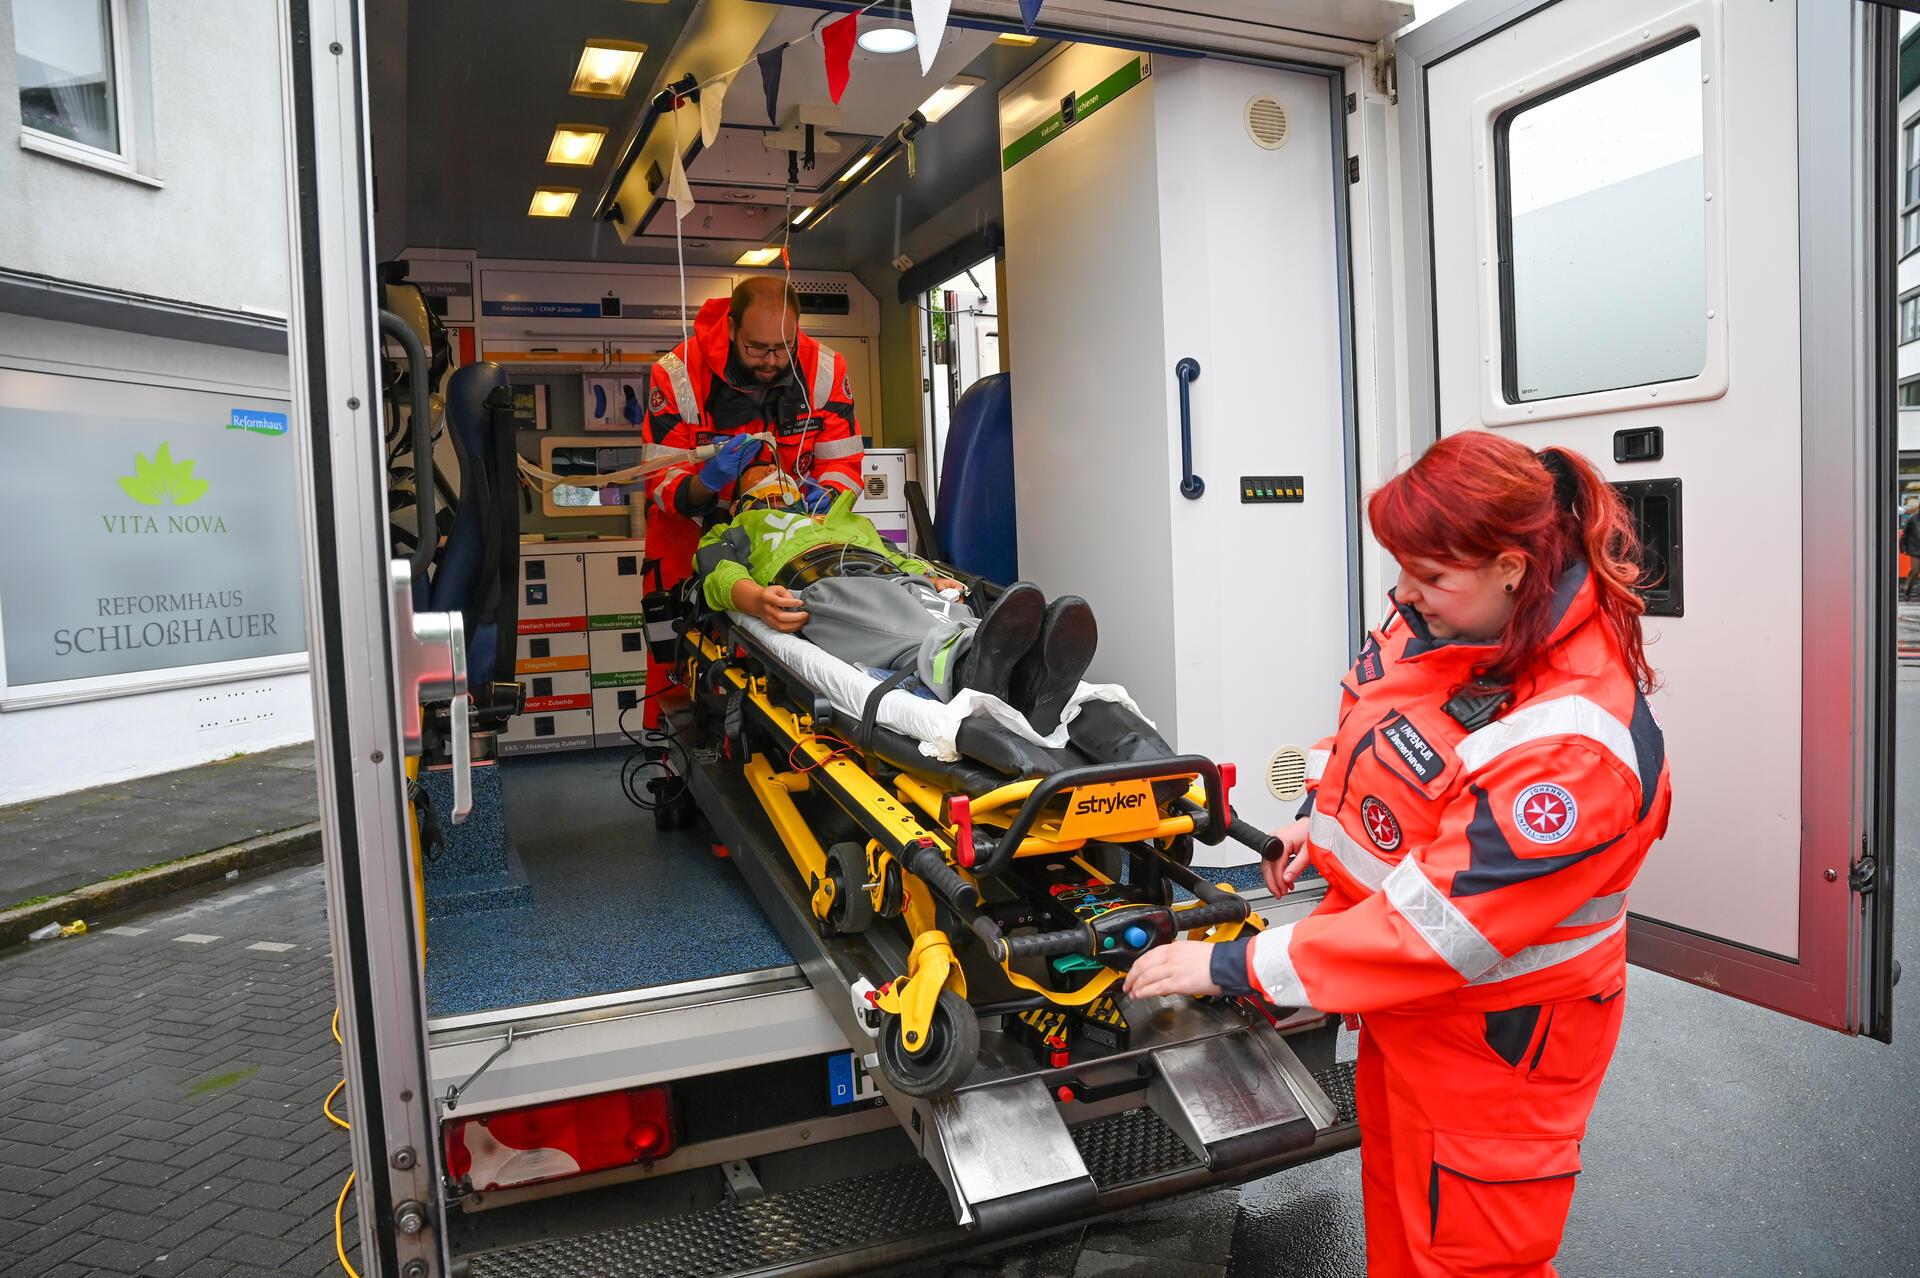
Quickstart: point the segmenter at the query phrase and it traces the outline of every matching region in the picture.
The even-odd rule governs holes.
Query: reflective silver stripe
[[[1466,736],[1456,749],[1467,772],[1478,772],[1500,754],[1537,740],[1562,735],[1582,735],[1609,750],[1635,777],[1639,776],[1637,753],[1628,727],[1587,697],[1569,696],[1523,706],[1497,721]]]
[[[671,512],[670,486],[664,481],[654,490],[654,501],[657,508],[664,512]]]
[[[1605,896],[1593,898],[1566,917],[1557,926],[1564,927],[1588,926],[1612,920],[1619,915],[1625,904],[1627,897],[1626,891]]]
[[[1585,954],[1621,931],[1627,922],[1623,915],[1601,931],[1568,940],[1527,947],[1504,959],[1468,983],[1474,985],[1486,985],[1529,975]]]
[[[1427,879],[1414,859],[1403,860],[1386,878],[1382,888],[1390,904],[1410,923],[1428,945],[1469,983],[1502,962],[1502,955],[1458,908]]]
[[[1309,781],[1317,781],[1321,778],[1330,759],[1332,753],[1328,750],[1312,749],[1307,752],[1305,778]]]
[[[854,455],[863,451],[864,445],[860,436],[854,435],[843,439],[827,441],[815,444],[811,450],[816,459],[821,461],[834,460]]]
[[[821,343],[817,345],[818,354],[812,392],[812,408],[817,411],[831,400],[835,386],[835,372],[838,357],[832,348]]]
[[[1315,810],[1310,819],[1309,837],[1313,843],[1331,853],[1350,874],[1370,891],[1380,889],[1392,868],[1347,834],[1335,815]]]
[[[1290,954],[1290,941],[1295,922],[1262,931],[1251,941],[1248,948],[1249,964],[1262,990],[1271,1002],[1280,1006],[1309,1006],[1310,1002]]]
[[[679,416],[690,425],[698,425],[701,419],[700,406],[694,393],[690,375],[684,362],[678,355],[670,353],[660,358],[657,365],[666,372],[673,389]]]
[[[814,477],[823,486],[833,485],[848,490],[857,490],[861,486],[857,480],[838,472],[822,472]]]

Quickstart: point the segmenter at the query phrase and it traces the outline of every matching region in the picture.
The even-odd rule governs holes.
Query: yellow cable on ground
[[[361,1278],[348,1259],[345,1251],[343,1217],[345,1203],[354,1183],[355,1173],[350,1171],[337,1200],[334,1218],[336,1251],[339,1262],[350,1278]],[[350,1124],[333,1112],[331,1105],[333,1100],[344,1088],[346,1080],[342,1078],[323,1101],[323,1111],[328,1119],[341,1128],[350,1130]],[[332,1016],[331,1031],[335,1043],[344,1046],[339,1030],[339,1011],[336,1006]]]

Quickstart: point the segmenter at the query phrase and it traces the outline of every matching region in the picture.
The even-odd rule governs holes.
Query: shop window
[[[143,16],[142,0],[11,0],[23,146],[111,170],[133,175],[142,115],[136,109],[144,97],[135,72],[143,60],[134,55],[142,29],[129,18]]]
[[[1707,353],[1707,232],[1701,50],[1697,32],[1509,110],[1495,125],[1505,397],[1510,402],[1526,402],[1692,378],[1704,371]]]

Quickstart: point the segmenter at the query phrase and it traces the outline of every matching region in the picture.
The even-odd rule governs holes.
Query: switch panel
[[[1243,504],[1258,503],[1300,503],[1304,501],[1304,476],[1243,476],[1240,481],[1241,500]]]

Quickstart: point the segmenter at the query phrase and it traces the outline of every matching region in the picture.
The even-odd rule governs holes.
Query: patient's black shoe
[[[974,690],[1006,700],[1010,699],[1012,675],[1018,662],[1034,649],[1041,634],[1046,607],[1044,593],[1034,584],[1022,581],[1006,587],[977,627],[956,672],[955,686]]]
[[[1090,605],[1078,596],[1062,596],[1047,607],[1036,645],[1013,675],[1013,704],[1022,710],[1033,728],[1042,735],[1052,733],[1090,663],[1097,647],[1097,625]]]

